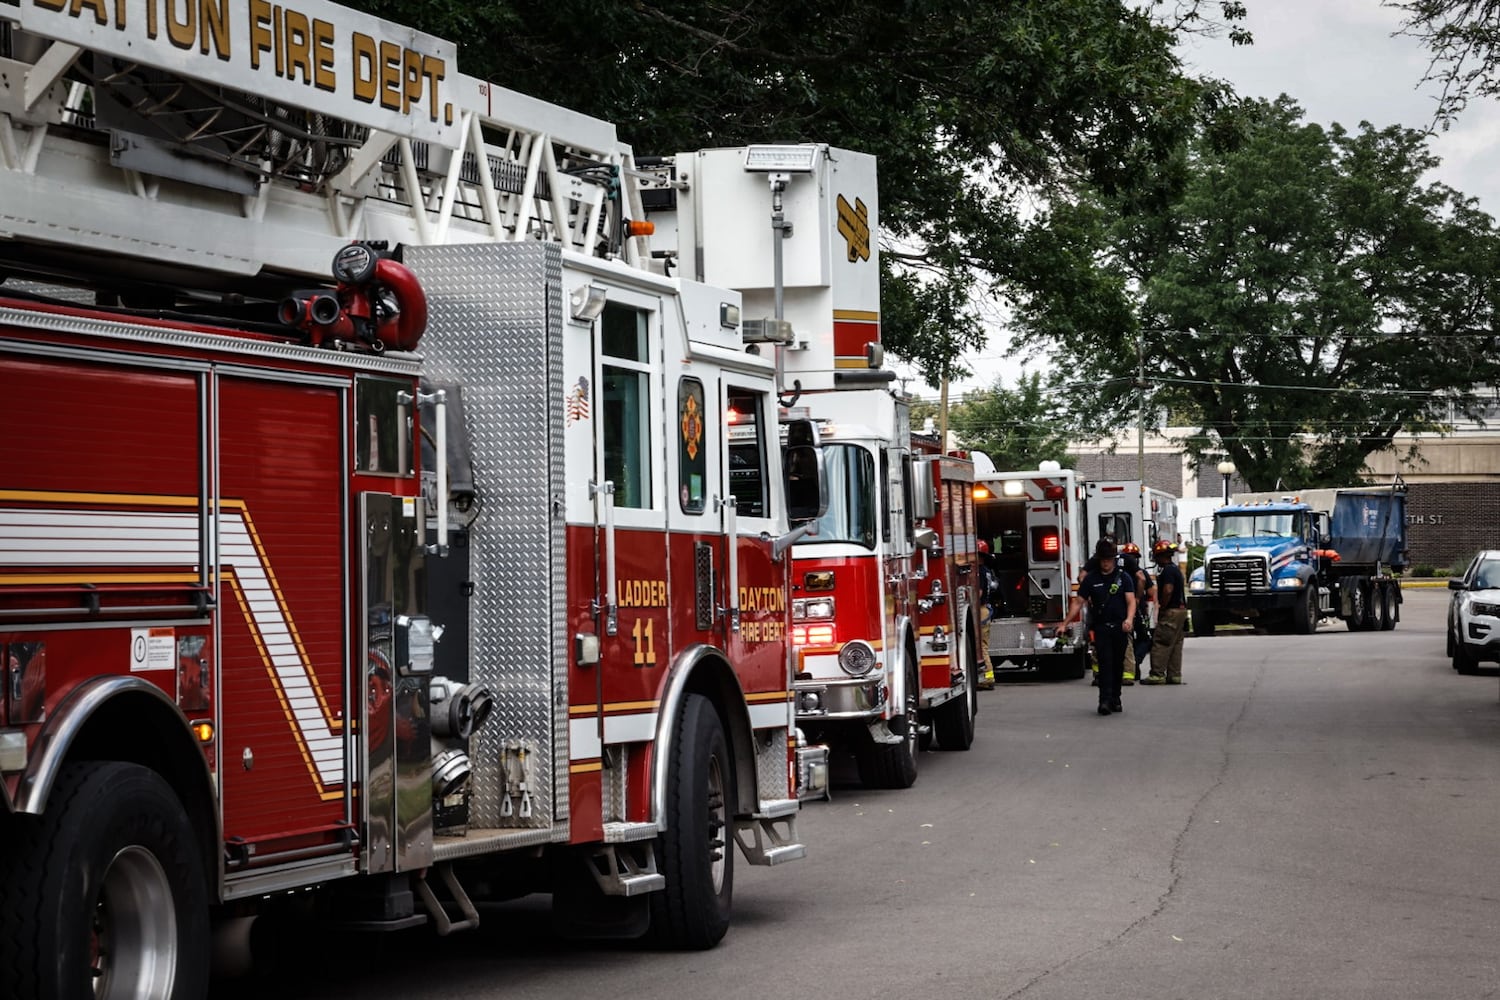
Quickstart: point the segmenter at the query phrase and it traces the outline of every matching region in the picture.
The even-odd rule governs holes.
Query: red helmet
[[[1176,546],[1173,542],[1166,539],[1160,539],[1153,545],[1152,550],[1153,558],[1159,560],[1165,557],[1170,557],[1175,555],[1176,551]]]
[[[1119,551],[1122,555],[1132,555],[1139,556],[1141,551],[1138,545],[1132,542],[1127,542],[1120,546]]]
[[[990,554],[990,546],[988,542],[984,540],[979,540],[977,544],[978,552],[981,554]]]

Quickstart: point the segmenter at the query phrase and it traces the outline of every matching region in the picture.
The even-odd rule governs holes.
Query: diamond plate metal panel
[[[713,627],[715,614],[713,560],[713,546],[699,542],[694,547],[695,579],[695,622],[698,629],[705,630]]]
[[[756,761],[758,793],[760,801],[784,799],[790,797],[788,766],[788,729],[782,728],[756,731],[757,743]]]
[[[470,531],[473,595],[469,606],[470,678],[497,693],[496,714],[471,742],[473,773],[472,826],[483,828],[553,827],[567,814],[567,722],[563,494],[561,253],[556,246],[537,244],[490,244],[408,248],[405,259],[426,290],[431,319],[420,346],[428,378],[462,382],[481,510]],[[523,817],[514,798],[510,815],[501,815],[507,785],[500,761],[502,748],[518,740],[542,749],[530,770],[531,817]]]

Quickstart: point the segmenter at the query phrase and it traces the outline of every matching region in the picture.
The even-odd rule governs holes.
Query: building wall
[[[1438,568],[1463,567],[1476,551],[1487,548],[1500,548],[1500,482],[1409,482],[1407,497],[1408,549],[1414,566],[1432,566]]]

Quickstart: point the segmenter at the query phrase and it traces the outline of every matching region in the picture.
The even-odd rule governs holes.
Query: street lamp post
[[[1217,471],[1223,476],[1223,501],[1225,505],[1230,504],[1230,480],[1237,470],[1235,464],[1231,461],[1226,459],[1218,464]]]

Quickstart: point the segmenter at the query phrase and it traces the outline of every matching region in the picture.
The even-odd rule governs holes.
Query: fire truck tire
[[[1209,637],[1214,634],[1215,626],[1213,612],[1203,609],[1190,612],[1193,634],[1197,637]]]
[[[933,726],[940,750],[948,751],[966,751],[970,749],[974,740],[977,682],[977,674],[972,652],[965,652],[965,683],[963,693],[939,706],[933,713]]]
[[[901,789],[911,787],[916,781],[919,750],[919,711],[920,692],[918,677],[909,664],[907,670],[904,738],[899,743],[885,744],[868,740],[859,749],[855,756],[861,783],[870,788]]]
[[[143,766],[117,762],[71,763],[60,772],[42,817],[13,816],[5,830],[6,852],[0,867],[0,976],[8,996],[19,998],[163,998],[195,1000],[206,995],[210,948],[206,880],[193,832],[177,795],[158,775]]]
[[[689,694],[684,701],[668,763],[666,815],[668,828],[658,839],[658,861],[666,882],[665,889],[651,894],[649,942],[661,948],[702,950],[714,946],[727,933],[731,912],[734,864],[732,823],[735,806],[734,768],[721,720],[711,702],[701,695]]]

